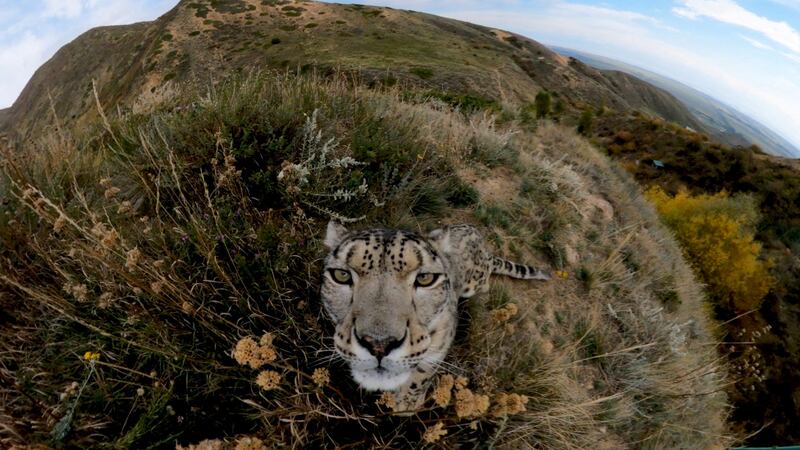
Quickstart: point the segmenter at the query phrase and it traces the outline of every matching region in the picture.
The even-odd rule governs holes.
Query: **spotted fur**
[[[493,256],[477,229],[469,225],[455,225],[433,231],[427,237],[401,230],[374,229],[351,232],[336,222],[329,222],[325,242],[329,252],[325,260],[321,298],[327,313],[336,325],[334,344],[336,351],[348,362],[354,380],[366,390],[394,391],[398,410],[410,410],[422,406],[430,379],[444,359],[455,336],[458,300],[488,290],[488,277],[494,273],[518,278],[545,280],[550,278],[540,270]]]

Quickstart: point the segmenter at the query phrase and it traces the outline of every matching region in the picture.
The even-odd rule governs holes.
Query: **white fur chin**
[[[399,372],[401,373],[387,371],[379,372],[373,369],[368,370],[352,370],[353,379],[363,388],[370,391],[391,391],[399,389],[410,377],[410,371]]]

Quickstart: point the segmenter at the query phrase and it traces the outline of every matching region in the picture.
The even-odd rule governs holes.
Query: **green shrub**
[[[409,72],[417,76],[422,79],[429,79],[433,77],[434,73],[431,68],[421,67],[414,67],[409,70]]]
[[[536,117],[540,119],[546,117],[550,113],[551,103],[551,97],[549,93],[545,91],[540,91],[535,98],[535,103]]]

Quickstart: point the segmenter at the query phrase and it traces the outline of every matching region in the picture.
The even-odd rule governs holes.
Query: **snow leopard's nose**
[[[379,362],[384,357],[393,351],[394,349],[399,348],[405,339],[406,334],[404,334],[402,338],[398,339],[394,337],[381,337],[379,338],[367,335],[360,337],[356,331],[355,335],[358,343],[363,347],[371,354],[377,358]]]

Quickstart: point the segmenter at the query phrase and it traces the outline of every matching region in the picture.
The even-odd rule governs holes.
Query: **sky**
[[[800,0],[606,0],[438,0],[338,0],[345,3],[360,3],[423,11],[515,32],[549,45],[557,45],[609,57],[647,69],[680,81],[725,102],[765,124],[800,147]],[[0,108],[10,106],[34,71],[61,47],[93,26],[129,23],[156,18],[175,5],[177,0],[0,0]]]

